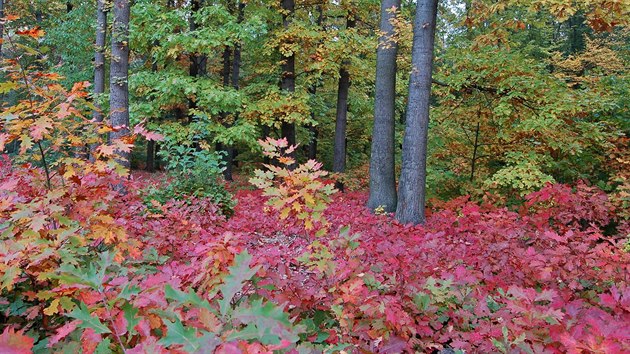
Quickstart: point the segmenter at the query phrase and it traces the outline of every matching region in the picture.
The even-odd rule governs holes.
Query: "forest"
[[[623,0],[0,0],[0,354],[49,353],[147,354],[160,353],[458,353],[630,353],[630,2]]]

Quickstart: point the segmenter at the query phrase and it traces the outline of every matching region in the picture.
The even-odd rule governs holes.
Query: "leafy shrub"
[[[158,154],[167,162],[166,168],[168,172],[169,182],[158,188],[153,187],[149,189],[146,199],[149,204],[154,201],[162,205],[172,199],[179,200],[184,200],[188,197],[199,198],[207,198],[218,206],[224,215],[228,216],[232,215],[235,202],[232,198],[232,195],[228,192],[222,179],[222,172],[226,168],[221,153],[197,149],[191,146],[183,144],[179,145],[167,142]]]

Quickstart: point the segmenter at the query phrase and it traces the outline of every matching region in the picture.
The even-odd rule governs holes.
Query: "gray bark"
[[[396,15],[388,10],[400,7],[400,0],[381,0],[381,10],[380,29],[383,34],[379,39],[379,43],[377,51],[377,61],[375,91],[375,104],[370,165],[370,194],[368,205],[369,209],[375,209],[381,206],[390,213],[395,210],[397,202],[395,174],[395,101],[397,44],[390,38],[396,33],[391,21]]]
[[[348,97],[350,85],[350,76],[347,68],[350,64],[348,60],[344,60],[339,71],[338,92],[337,99],[335,132],[333,166],[333,172],[343,173],[346,169],[346,140],[348,101]],[[355,19],[349,15],[347,22],[346,28],[351,30],[355,25]],[[339,183],[338,187],[343,188]]]
[[[418,0],[414,24],[414,36],[412,50],[412,70],[410,78],[405,135],[403,140],[402,165],[398,194],[399,198],[396,213],[396,219],[403,223],[410,223],[417,224],[425,222],[426,167],[430,101],[432,77],[434,42],[438,0]]]
[[[129,50],[128,44],[129,36],[129,27],[130,9],[129,0],[114,0],[113,8],[112,42],[110,72],[110,118],[112,126],[121,126],[125,128],[110,133],[110,139],[117,139],[129,135],[129,109],[128,86]],[[125,167],[130,168],[130,153],[118,152],[120,157],[120,161]]]
[[[93,114],[94,121],[99,122],[103,121],[103,117],[102,108],[99,102],[100,97],[105,91],[105,50],[106,42],[107,20],[107,15],[106,0],[97,0],[97,23],[95,47],[94,68],[94,86],[93,91],[95,107]]]

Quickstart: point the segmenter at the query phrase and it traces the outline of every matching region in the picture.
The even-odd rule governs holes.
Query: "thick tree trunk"
[[[284,58],[282,66],[282,76],[280,86],[281,90],[291,93],[295,92],[295,55],[291,54],[290,56]],[[281,129],[282,137],[286,138],[290,146],[296,144],[296,130],[295,123],[291,122],[282,122]],[[290,16],[292,16],[294,12],[295,4],[294,0],[281,0],[281,6],[284,11],[283,16],[283,25],[286,31],[288,29],[290,22]],[[292,154],[295,159],[295,152]]]
[[[348,101],[348,97],[350,85],[350,76],[347,68],[350,63],[346,59],[342,64],[339,72],[338,89],[336,113],[333,166],[333,172],[343,173],[346,169],[346,140]],[[352,29],[355,25],[355,19],[349,15],[347,22],[347,29]],[[343,189],[342,185],[338,182],[337,188]]]
[[[113,7],[112,43],[110,73],[110,117],[112,125],[125,128],[110,133],[110,139],[118,139],[123,137],[129,135],[129,109],[128,86],[129,48],[128,46],[130,9],[129,0],[114,0]],[[129,169],[130,166],[130,153],[117,152],[120,156],[120,162]]]
[[[95,108],[93,115],[94,121],[99,122],[103,121],[103,117],[102,108],[99,102],[99,100],[105,91],[105,50],[106,42],[107,20],[106,0],[98,0],[97,5],[97,23],[95,47],[94,66],[94,85],[93,92]]]
[[[395,172],[395,105],[396,69],[397,43],[392,40],[395,30],[391,22],[396,15],[391,9],[400,7],[400,0],[381,0],[381,10],[380,29],[383,34],[379,39],[377,51],[377,67],[376,71],[374,119],[370,165],[370,194],[368,206],[371,210],[382,206],[386,212],[393,212],[396,208],[397,202]]]
[[[426,167],[430,101],[432,77],[434,42],[438,0],[418,0],[414,24],[414,36],[412,50],[412,69],[410,78],[405,135],[403,141],[402,166],[398,194],[399,198],[396,213],[396,219],[403,223],[411,223],[416,224],[425,222]]]

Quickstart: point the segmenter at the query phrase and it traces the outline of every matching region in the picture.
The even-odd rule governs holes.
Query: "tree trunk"
[[[98,0],[97,7],[97,23],[95,47],[94,66],[94,86],[93,90],[95,110],[93,112],[93,117],[94,121],[99,122],[103,121],[103,117],[102,108],[99,101],[102,95],[105,91],[105,49],[106,43],[107,17],[106,0]]]
[[[432,77],[434,42],[438,0],[418,0],[414,24],[414,36],[412,50],[412,71],[410,76],[409,93],[405,134],[403,141],[402,166],[398,192],[399,199],[395,218],[402,223],[411,223],[416,224],[425,222],[426,167],[430,101]]]
[[[3,18],[4,16],[4,0],[0,0],[0,18]],[[3,39],[4,35],[4,22],[2,21],[0,21],[0,39]],[[0,59],[3,58],[2,49],[2,40],[0,40]]]
[[[129,23],[130,11],[129,0],[114,0],[113,7],[112,43],[110,73],[110,117],[112,126],[125,127],[117,131],[110,133],[110,140],[117,139],[129,135],[129,109],[128,86],[129,46]],[[120,163],[129,169],[130,165],[130,153],[119,152]]]
[[[307,155],[309,160],[315,160],[317,157],[317,152],[319,131],[317,126],[314,124],[309,124],[308,127],[310,137],[308,146],[307,147]],[[323,9],[322,5],[318,5],[316,8],[318,15],[316,23],[318,30],[322,30],[323,16]],[[317,93],[317,89],[321,84],[318,80],[309,87],[308,91],[310,95],[314,98]],[[316,115],[314,110],[311,110],[311,119],[314,123],[316,120]]]
[[[397,43],[390,38],[394,35],[395,29],[390,21],[397,15],[389,10],[400,7],[400,0],[381,0],[381,10],[380,29],[383,34],[379,39],[377,51],[377,61],[375,91],[375,104],[370,165],[370,195],[368,203],[368,207],[373,210],[379,207],[383,207],[385,211],[390,212],[395,211],[397,202],[395,172],[395,100]]]
[[[241,63],[241,46],[239,42],[234,44],[231,77],[231,85],[235,90],[239,90],[240,67]],[[224,171],[224,178],[228,181],[233,181],[233,175],[234,159],[236,155],[236,151],[233,146],[225,146],[226,157],[225,155],[226,168]],[[237,23],[243,23],[245,3],[239,2],[238,7]],[[237,113],[234,119],[235,120],[239,119]]]
[[[291,93],[295,92],[295,54],[291,54],[290,56],[284,58],[282,66],[282,76],[280,86],[281,90]],[[296,144],[296,130],[295,123],[291,122],[282,122],[281,129],[282,137],[286,138],[290,146]],[[295,4],[294,0],[281,0],[281,6],[284,11],[283,14],[283,25],[285,30],[288,30],[290,22],[290,16],[293,16]],[[294,159],[295,157],[295,152],[291,154]]]
[[[229,46],[225,46],[222,58],[223,60],[223,70],[222,74],[223,82],[223,87],[227,88],[230,86],[232,77],[231,76],[231,71],[232,65],[231,60],[232,54],[232,50]],[[224,152],[223,160],[225,164],[225,170],[223,171],[224,179],[229,181],[232,180],[231,152],[229,148],[221,143],[216,143],[216,150]],[[221,114],[222,124],[225,128],[229,128],[231,126],[227,121],[228,112],[222,112]]]
[[[148,140],[147,143],[146,168],[147,172],[155,172],[155,141],[153,140]]]
[[[348,60],[344,60],[339,71],[338,89],[336,113],[335,138],[334,143],[333,172],[342,173],[346,171],[346,140],[347,122],[348,100],[348,96],[350,84],[350,76],[347,68],[350,64]],[[352,29],[355,25],[355,20],[350,13],[348,16],[346,29]],[[338,189],[343,190],[343,186],[341,183],[337,183]]]
[[[190,53],[189,75],[192,77],[201,77],[206,75],[207,67],[207,56],[202,54],[196,53]],[[192,32],[197,30],[198,26],[195,21],[194,16],[201,8],[202,0],[191,0],[191,15],[189,21],[189,30]],[[189,113],[188,115],[189,123],[192,123],[195,119],[194,115],[191,111],[197,108],[196,99],[189,98]],[[198,145],[198,142],[193,142],[194,145]]]

